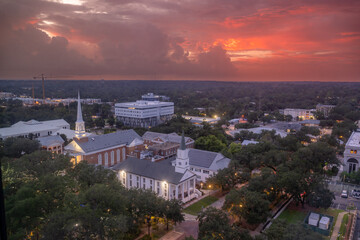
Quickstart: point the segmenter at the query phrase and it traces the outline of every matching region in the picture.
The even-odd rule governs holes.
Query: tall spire
[[[77,119],[75,123],[75,136],[78,140],[79,139],[83,137],[86,137],[85,130],[85,124],[82,117],[81,102],[80,98],[80,94],[78,91],[78,100],[77,115]]]
[[[180,147],[181,150],[185,150],[186,148],[185,139],[184,135],[184,131],[182,129],[182,135]]]
[[[78,99],[77,114],[77,121],[75,122],[81,122],[83,121],[82,114],[81,103],[79,90],[78,93]]]

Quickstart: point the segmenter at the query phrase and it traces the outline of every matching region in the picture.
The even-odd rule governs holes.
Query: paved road
[[[356,224],[354,234],[354,238],[352,239],[356,240],[360,239],[360,216],[358,215],[357,223]]]

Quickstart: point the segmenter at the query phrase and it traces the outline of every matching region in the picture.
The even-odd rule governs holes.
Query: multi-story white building
[[[135,102],[119,103],[115,104],[115,116],[127,126],[136,127],[148,127],[155,126],[165,121],[170,119],[174,113],[174,102],[146,101],[139,100]]]
[[[345,146],[344,157],[345,170],[349,173],[353,172],[358,171],[359,167],[360,159],[360,131],[356,131],[352,133]]]
[[[284,109],[284,115],[291,115],[294,121],[299,120],[304,120],[315,119],[313,112],[316,112],[316,109],[293,109],[288,108]]]
[[[63,119],[56,119],[58,120],[41,121],[31,120],[26,122],[20,121],[14,124],[10,127],[0,129],[0,139],[4,140],[9,137],[17,137],[34,138],[52,135],[52,134],[60,129],[70,129],[70,125]]]

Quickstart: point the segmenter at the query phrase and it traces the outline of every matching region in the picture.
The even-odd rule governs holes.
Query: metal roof
[[[21,135],[25,135],[31,133],[46,131],[55,131],[65,126],[69,128],[71,126],[63,119],[59,119],[55,120],[43,121],[30,120],[26,122],[22,121],[20,121],[14,124],[10,127],[4,128],[0,128],[0,136],[3,137],[16,136]]]

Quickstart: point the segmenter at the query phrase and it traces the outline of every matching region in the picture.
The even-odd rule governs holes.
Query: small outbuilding
[[[308,224],[314,226],[318,226],[319,218],[320,220],[320,215],[316,213],[314,213],[312,212],[309,217]]]
[[[329,229],[330,219],[329,217],[323,216],[322,216],[319,223],[319,228],[325,230]]]

